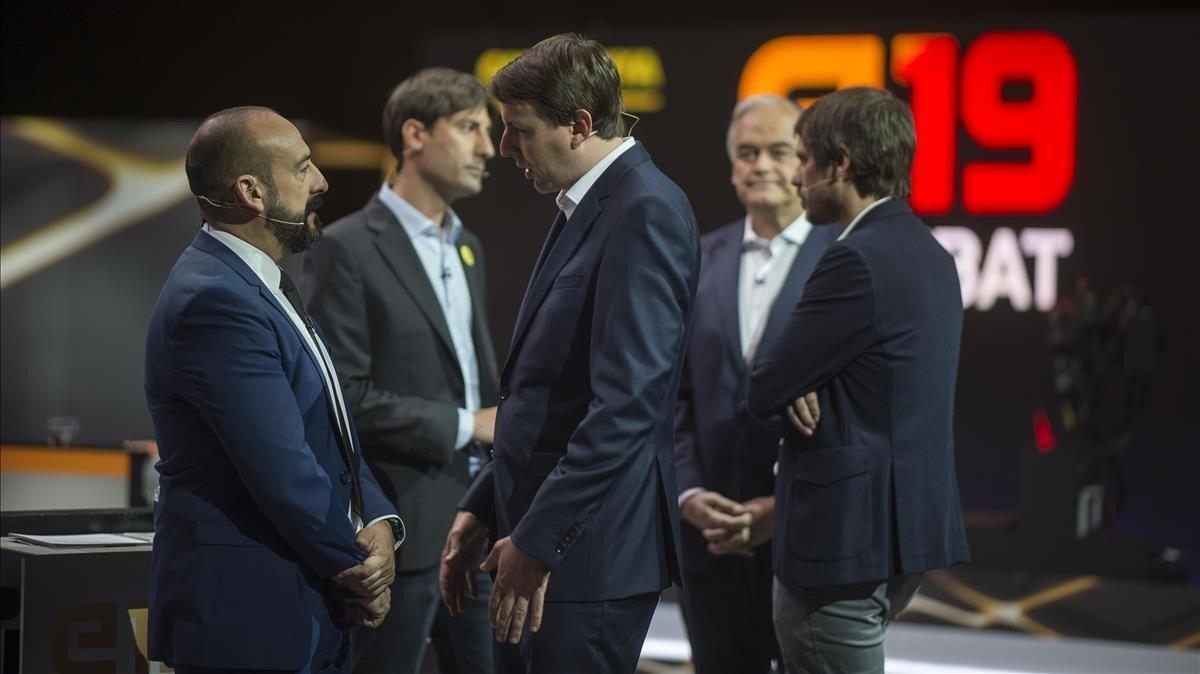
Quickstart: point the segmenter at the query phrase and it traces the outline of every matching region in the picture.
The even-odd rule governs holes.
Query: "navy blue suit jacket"
[[[757,423],[749,423],[740,407],[749,370],[743,358],[739,324],[739,276],[745,226],[744,217],[701,237],[702,261],[695,309],[676,414],[676,462],[679,492],[696,487],[715,491],[738,502],[775,493],[773,468],[778,452],[779,434]],[[822,255],[840,232],[839,226],[821,225],[812,228],[797,254],[769,314],[760,343],[765,346],[780,331],[799,300],[805,283]],[[709,554],[702,536],[685,528],[683,549],[685,565],[700,566],[716,558]]]
[[[151,317],[146,345],[145,388],[159,449],[160,488],[150,590],[150,658],[172,664],[233,669],[298,669],[313,656],[336,646],[341,628],[335,600],[340,595],[328,578],[363,561],[348,514],[352,484],[321,370],[292,321],[259,278],[233,251],[202,230],[173,267]],[[363,463],[355,440],[354,458],[361,481],[365,522],[394,512]]]
[[[508,537],[551,571],[548,601],[591,601],[616,599],[661,590],[679,575],[673,415],[700,261],[699,232],[689,203],[681,190],[655,167],[639,143],[616,159],[594,184],[565,225],[556,220],[561,235],[547,239],[518,316],[508,358],[502,371],[493,460],[465,496],[461,506],[491,520],[495,538]]]
[[[789,588],[868,581],[950,565],[968,559],[955,472],[952,421],[963,308],[955,263],[903,200],[892,199],[870,210],[843,241],[832,244],[807,282],[802,299],[776,339],[759,355],[752,373],[748,398],[751,411],[763,418],[779,415],[789,402],[810,391],[819,392],[821,418],[814,436],[808,439],[788,427],[780,454],[776,493],[775,573]]]

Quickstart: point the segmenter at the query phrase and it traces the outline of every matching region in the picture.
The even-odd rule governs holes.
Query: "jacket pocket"
[[[871,450],[864,447],[844,447],[804,453],[796,458],[787,506],[787,548],[790,556],[805,561],[836,561],[854,558],[866,551],[873,539],[873,522],[871,478]]]
[[[312,621],[318,616],[313,605],[320,597],[303,598],[306,584],[296,563],[283,557],[275,550],[244,535],[230,522],[222,520],[201,520],[196,522],[196,538],[199,567],[192,581],[195,589],[195,612],[200,618],[195,645],[208,667],[238,669],[294,669],[303,665],[311,651]],[[321,629],[334,629],[331,624]]]
[[[584,277],[584,273],[560,274],[553,282],[550,292],[558,290],[577,288],[583,284]]]

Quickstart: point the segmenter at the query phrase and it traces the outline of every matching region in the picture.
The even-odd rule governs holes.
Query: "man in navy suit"
[[[501,70],[490,84],[504,123],[500,154],[513,159],[540,194],[556,193],[559,210],[530,279],[501,376],[493,460],[465,496],[447,541],[441,581],[448,605],[457,607],[482,549],[483,525],[489,526],[496,543],[483,567],[497,571],[490,609],[497,639],[495,663],[500,672],[633,672],[660,592],[679,576],[673,417],[700,260],[698,231],[690,205],[681,190],[655,167],[643,146],[623,134],[619,75],[602,45],[573,34],[545,39]]]
[[[819,262],[781,333],[764,348],[753,368],[748,395],[750,410],[762,419],[786,415],[792,422],[780,451],[776,490],[774,618],[788,672],[883,672],[883,635],[890,620],[909,603],[925,571],[968,560],[955,473],[952,419],[962,317],[961,293],[954,262],[906,203],[915,144],[912,116],[907,106],[882,89],[854,88],[828,94],[803,113],[797,125],[799,166],[795,180],[811,220],[837,222],[845,229]]]
[[[402,539],[402,524],[365,465],[321,334],[309,320],[294,284],[278,266],[282,257],[314,246],[320,233],[316,212],[327,185],[295,125],[267,108],[243,107],[218,112],[202,123],[187,151],[186,168],[190,186],[198,200],[206,223],[170,273],[152,315],[147,336],[145,389],[160,453],[160,486],[150,592],[150,656],[182,672],[275,670],[342,673],[348,669],[348,629],[356,625],[378,626],[389,609],[395,545]]]
[[[748,215],[701,237],[702,259],[695,314],[676,414],[676,459],[681,517],[692,526],[682,528],[684,582],[681,601],[696,673],[769,672],[780,655],[771,622],[774,467],[779,435],[751,421],[738,408],[757,345],[771,340],[789,316],[812,269],[841,228],[809,223],[792,180],[797,164],[794,127],[801,110],[792,100],[772,95],[760,95],[741,100],[734,109],[727,137],[732,183]]]

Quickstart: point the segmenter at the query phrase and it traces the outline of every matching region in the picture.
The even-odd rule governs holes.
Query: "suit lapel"
[[[770,310],[767,323],[764,327],[757,351],[760,354],[780,330],[800,300],[807,280],[825,251],[840,232],[840,228],[834,225],[814,226],[796,254],[784,284],[775,299]]]
[[[496,369],[493,346],[485,312],[484,279],[478,265],[464,265],[464,268],[472,303],[472,337],[474,344],[479,375],[480,398],[484,407],[489,406],[488,401],[493,400],[496,392],[493,385]],[[469,246],[477,242],[464,237],[460,239],[460,244]],[[477,259],[479,252],[473,252]]]
[[[457,358],[446,320],[424,267],[405,229],[390,210],[379,200],[378,196],[373,196],[366,208],[367,226],[378,233],[373,242],[387,264],[414,301],[451,356]]]
[[[552,242],[549,235],[539,257],[540,267],[536,267],[520,308],[505,368],[506,372],[514,360],[534,315],[544,299],[558,274],[578,248],[603,210],[605,202],[621,178],[635,166],[649,160],[649,156],[639,142],[626,151],[607,168],[589,190],[569,220],[564,223],[561,234]]]
[[[714,267],[716,282],[714,297],[715,311],[713,315],[717,317],[724,342],[733,361],[740,372],[746,368],[742,354],[739,296],[741,245],[742,229],[730,228],[730,235],[714,250],[711,263]]]
[[[547,294],[559,272],[582,242],[601,210],[597,201],[591,201],[594,207],[585,213],[582,204],[576,210],[571,219],[564,223],[560,234],[551,245],[548,239],[549,250],[544,252],[542,263],[532,279],[522,303],[510,348],[510,354],[516,353],[534,315]]]
[[[531,273],[518,313],[509,347],[509,361],[515,350],[519,339],[523,335],[532,311],[531,300],[535,284],[553,245],[557,242],[560,235],[557,231],[566,226],[565,214],[559,210],[548,232]]]
[[[249,285],[257,288],[261,297],[268,304],[278,313],[281,320],[293,330],[302,343],[305,339],[288,314],[273,293],[272,289],[265,287],[263,281],[240,257],[224,244],[202,230],[197,236],[192,245],[198,249],[209,253],[226,263],[230,267]],[[308,356],[309,360],[318,373],[322,371],[315,355],[305,346],[302,350]]]
[[[300,350],[304,353],[317,373],[326,402],[330,407],[331,422],[337,426],[337,401],[329,387],[325,382],[324,370],[319,363],[318,358],[308,347],[304,336],[269,288],[265,287],[261,278],[235,253],[225,245],[202,230],[193,242],[193,247],[211,254],[224,262],[236,272],[247,284],[257,288],[261,297],[278,312],[280,319],[293,330],[301,344]],[[334,434],[348,467],[354,468],[351,452],[347,451],[342,431],[336,428]],[[322,343],[325,339],[320,335]]]

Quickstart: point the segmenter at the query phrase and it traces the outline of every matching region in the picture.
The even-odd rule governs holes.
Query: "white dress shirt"
[[[876,207],[891,199],[889,195],[873,202],[866,207],[858,214],[854,218],[836,240],[841,241],[845,239],[856,226],[861,221],[865,215]]]
[[[811,231],[812,226],[803,213],[778,235],[768,240],[757,235],[752,227],[750,215],[745,220],[739,275],[739,333],[743,358],[748,362],[752,360],[774,302],[785,282],[797,253]]]
[[[380,199],[399,221],[408,235],[434,291],[447,324],[464,384],[464,407],[459,409],[455,448],[461,450],[469,444],[474,433],[474,412],[481,408],[480,382],[477,356],[472,334],[473,311],[470,291],[457,245],[463,229],[461,221],[452,209],[446,209],[443,226],[439,226],[384,184],[379,193]]]
[[[782,232],[768,241],[754,233],[749,215],[745,217],[738,283],[738,313],[741,354],[748,364],[752,361],[774,303],[785,282],[800,248],[812,230],[812,226],[804,212]],[[692,487],[678,494],[678,502],[681,506],[692,496],[704,490],[700,487]]]
[[[625,138],[622,143],[607,154],[577,181],[570,187],[560,191],[556,198],[556,203],[568,221],[591,188],[608,167],[618,158],[637,143],[631,136]]]

